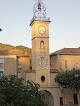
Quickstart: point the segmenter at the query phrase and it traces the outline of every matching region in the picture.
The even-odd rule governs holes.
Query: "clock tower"
[[[39,83],[41,87],[42,86],[49,86],[50,84],[50,64],[49,49],[49,28],[50,18],[47,18],[46,15],[46,8],[42,1],[40,0],[38,0],[36,4],[34,5],[33,10],[33,18],[30,23],[30,25],[32,28],[32,70],[35,70],[36,74],[36,83]]]

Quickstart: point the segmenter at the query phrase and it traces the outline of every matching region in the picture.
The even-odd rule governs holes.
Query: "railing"
[[[37,20],[42,21],[50,21],[50,17],[33,17],[31,21],[30,20],[30,24],[35,20],[36,20],[39,21]]]

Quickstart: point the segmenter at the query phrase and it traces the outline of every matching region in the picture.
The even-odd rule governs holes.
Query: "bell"
[[[38,7],[38,9],[41,10],[41,4],[39,2]]]

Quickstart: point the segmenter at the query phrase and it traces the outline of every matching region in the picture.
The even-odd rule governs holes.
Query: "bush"
[[[31,81],[27,81],[27,85],[25,86],[23,85],[23,81],[22,77],[21,79],[19,79],[15,76],[12,76],[9,78],[5,76],[1,78],[0,81],[0,106],[42,106],[40,105],[44,104],[41,100],[41,95],[39,91],[38,90],[40,86],[38,85],[40,84],[37,84]]]

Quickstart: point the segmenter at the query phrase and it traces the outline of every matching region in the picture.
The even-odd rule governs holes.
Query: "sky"
[[[55,51],[59,50],[63,48],[76,48],[80,47],[80,0],[42,0],[46,6],[46,11],[47,15],[45,16],[50,17],[51,22],[49,26],[49,34],[50,38],[49,41],[50,53],[54,52]],[[32,38],[31,33],[31,27],[29,26],[30,22],[30,21],[33,17],[33,7],[37,0],[0,0],[0,27],[4,31],[0,32],[0,43],[9,44],[10,44],[14,46],[21,45],[26,46],[30,48],[32,48],[32,44],[31,39]]]

